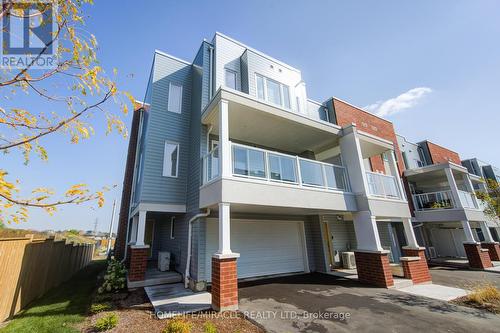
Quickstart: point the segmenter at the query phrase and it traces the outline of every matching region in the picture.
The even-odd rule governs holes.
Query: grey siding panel
[[[329,226],[329,230],[331,234],[332,240],[332,246],[335,251],[339,252],[352,251],[357,248],[357,243],[354,228],[353,222],[349,221],[337,220],[336,216],[324,216],[323,219],[328,222]]]
[[[307,218],[304,224],[309,264],[309,270],[314,271],[324,272],[328,271],[327,264],[325,261],[325,256],[323,244],[323,237],[321,217],[319,216],[312,216]]]
[[[241,57],[240,59],[241,77],[241,91],[248,94],[249,92],[249,86],[248,65],[248,51],[245,51]]]
[[[189,148],[189,134],[191,107],[191,82],[192,66],[166,56],[156,53],[153,69],[153,75],[151,95],[151,106],[147,121],[147,129],[145,137],[144,162],[140,198],[140,202],[149,202],[171,204],[186,204],[186,194]],[[179,143],[179,169],[177,178],[162,177],[165,140]],[[169,82],[180,83],[183,87],[181,115],[167,111]]]
[[[214,40],[215,52],[215,84],[214,91],[216,91],[220,86],[224,86],[225,74],[225,68],[229,68],[237,73],[237,80],[236,84],[237,90],[241,90],[241,82],[240,59],[241,56],[245,50],[245,48],[219,35],[216,35]]]
[[[377,225],[379,233],[379,235],[382,247],[386,250],[391,250],[391,245],[392,243],[391,238],[389,232],[390,222],[383,222],[377,221]]]

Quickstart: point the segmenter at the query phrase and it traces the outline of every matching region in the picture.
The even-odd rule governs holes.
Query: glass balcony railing
[[[219,167],[219,150],[217,146],[204,156],[202,160],[203,168],[203,183],[211,182],[210,181],[219,177],[220,176]]]
[[[400,199],[402,198],[399,189],[398,191],[397,181],[395,177],[393,176],[377,173],[367,171],[366,174],[369,191],[370,195],[388,198],[395,198]]]
[[[289,184],[300,186],[321,188],[333,190],[349,191],[346,171],[344,167],[271,151],[232,143],[232,170],[233,176],[243,177],[273,182]],[[204,184],[219,176],[218,158],[217,149],[208,154],[203,158],[204,176]]]
[[[460,190],[458,190],[459,197],[463,207],[465,208],[472,209],[478,209],[475,198],[474,198],[472,193]]]
[[[426,210],[443,209],[447,209],[454,208],[454,204],[451,191],[447,190],[448,191],[428,192],[430,193],[415,194],[413,195],[415,207],[416,210]]]

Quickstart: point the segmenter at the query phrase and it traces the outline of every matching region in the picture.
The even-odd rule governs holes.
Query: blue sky
[[[204,38],[211,39],[216,30],[300,69],[307,86],[309,97],[321,101],[332,95],[383,114],[394,123],[398,132],[415,141],[427,139],[455,150],[464,158],[476,157],[500,166],[500,155],[497,147],[500,135],[495,125],[500,123],[498,100],[500,84],[500,2],[493,1],[287,1],[144,1],[138,6],[138,1],[96,0],[94,5],[87,8],[87,30],[94,34],[99,42],[101,64],[110,72],[115,66],[120,72],[120,88],[129,91],[140,100],[143,96],[154,50],[158,49],[190,61]],[[96,136],[80,145],[70,145],[59,136],[45,140],[50,156],[48,164],[35,159],[26,167],[15,153],[2,158],[2,165],[9,170],[12,176],[23,180],[23,189],[46,185],[63,192],[72,183],[84,182],[95,188],[105,185],[118,184],[107,196],[105,208],[94,210],[85,205],[64,207],[52,218],[41,212],[32,212],[31,221],[17,227],[41,229],[92,229],[95,219],[99,220],[99,230],[106,230],[110,221],[112,200],[120,198],[127,144],[126,140],[117,135],[104,136],[104,123],[96,119]],[[130,115],[123,119],[129,126]]]

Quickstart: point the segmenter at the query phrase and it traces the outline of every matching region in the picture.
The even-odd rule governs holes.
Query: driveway
[[[253,320],[271,332],[330,332],[334,331],[345,332],[421,332],[426,330],[430,332],[497,332],[500,325],[500,317],[483,311],[454,305],[444,302],[411,295],[395,290],[368,287],[357,282],[323,274],[315,273],[244,283],[240,285],[240,310]]]
[[[466,268],[455,268],[439,266],[435,266],[430,268],[433,283],[438,284],[466,289],[469,289],[481,283],[489,282],[500,288],[500,272],[473,270]]]

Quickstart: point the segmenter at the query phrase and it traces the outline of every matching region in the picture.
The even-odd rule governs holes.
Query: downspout
[[[128,240],[129,236],[130,220],[131,208],[133,200],[135,193],[136,178],[138,170],[135,168],[138,166],[137,162],[137,158],[138,158],[142,134],[143,122],[143,113],[144,109],[142,108],[138,110],[140,112],[139,117],[140,117],[139,122],[138,134],[137,139],[135,156],[134,163],[134,172],[132,184],[131,195],[129,205],[129,209],[127,221],[127,226],[125,242],[124,257],[121,261],[123,264],[126,260],[128,252]]]
[[[209,45],[209,67],[210,65],[209,72],[209,99],[211,99],[213,95],[213,50],[214,50],[213,46]]]
[[[207,209],[205,213],[200,213],[192,217],[188,222],[188,248],[187,259],[184,277],[184,284],[185,288],[188,288],[189,281],[190,275],[190,267],[192,251],[192,223],[196,220],[202,217],[206,217],[211,214],[210,213],[210,209]]]

